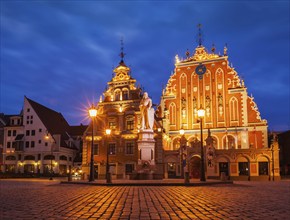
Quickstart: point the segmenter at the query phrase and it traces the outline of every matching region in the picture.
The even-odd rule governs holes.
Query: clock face
[[[206,72],[206,68],[203,64],[199,64],[196,68],[195,71],[198,75],[202,75]]]

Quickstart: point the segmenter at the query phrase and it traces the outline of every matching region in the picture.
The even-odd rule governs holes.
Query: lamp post
[[[97,110],[94,106],[93,104],[92,106],[89,110],[89,114],[92,120],[92,135],[91,152],[90,169],[90,173],[89,182],[95,181],[94,180],[94,118],[95,118],[97,114]]]
[[[198,110],[197,112],[200,124],[200,128],[201,142],[200,148],[201,152],[201,164],[200,173],[201,171],[200,176],[200,181],[206,181],[205,174],[204,157],[203,140],[203,136],[202,119],[203,119],[205,114],[205,110],[201,106]]]
[[[49,180],[53,180],[53,161],[52,163],[53,159],[53,153],[52,142],[48,142],[50,143],[51,150],[51,154],[50,159],[51,157],[50,164],[50,176]],[[46,140],[49,140],[49,134],[48,131],[45,137]]]
[[[111,175],[109,171],[109,143],[107,143],[107,148],[106,163],[106,181],[107,185],[108,183],[112,183],[111,176]],[[106,133],[107,139],[111,133],[111,129],[106,129]]]
[[[181,128],[179,132],[181,136],[180,147],[180,152],[181,156],[179,157],[181,157],[180,162],[181,160],[181,175],[183,179],[184,177],[184,183],[187,184],[189,183],[189,175],[186,162],[186,157],[185,159],[185,163],[184,165],[183,152],[184,151],[183,147],[187,145],[186,144],[187,141],[184,135],[185,132],[183,128]],[[186,172],[185,170],[186,167]]]

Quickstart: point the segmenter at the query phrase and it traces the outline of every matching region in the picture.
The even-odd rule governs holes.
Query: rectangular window
[[[134,169],[134,164],[127,164],[126,163],[125,168],[126,175],[133,173]]]
[[[33,122],[34,121],[30,120],[30,124],[33,124]]]
[[[27,119],[29,119],[29,116],[27,116]]]
[[[39,132],[42,132],[42,129],[40,127]]]
[[[16,130],[13,130],[13,136],[16,136]]]
[[[12,131],[10,130],[8,130],[8,136],[11,136],[12,135]]]
[[[109,121],[109,128],[113,130],[114,129],[116,129],[116,122],[114,121]]]
[[[99,155],[99,148],[98,144],[94,144],[94,155]]]
[[[30,108],[29,109],[28,107],[27,112],[30,112]]]
[[[133,130],[134,128],[134,123],[133,119],[130,119],[126,121],[126,130]]]
[[[258,163],[259,165],[259,175],[269,175],[268,168],[269,167],[268,162],[260,162]]]
[[[31,130],[31,135],[34,136],[35,136],[35,130]]]
[[[115,143],[110,143],[109,146],[109,155],[116,155],[116,147]]]
[[[26,123],[29,124],[29,123],[28,119]]]
[[[48,144],[49,143],[45,142],[45,146],[48,146]]]
[[[31,141],[31,148],[34,148],[35,146],[35,142],[33,141]]]
[[[38,142],[40,145],[42,141],[40,140],[38,140]]]
[[[33,119],[33,115],[32,116],[31,114],[30,119]]]
[[[126,143],[126,154],[132,155],[133,153],[134,155],[134,143],[133,142],[130,142]]]
[[[249,174],[249,166],[248,162],[239,162],[239,175],[242,176],[248,176]]]
[[[26,130],[26,136],[30,136],[30,130]]]
[[[7,148],[10,148],[11,146],[11,142],[7,142]]]
[[[28,148],[29,148],[29,141],[26,141],[25,143],[25,147]]]

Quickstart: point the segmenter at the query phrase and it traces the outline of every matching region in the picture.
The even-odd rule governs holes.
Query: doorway
[[[201,159],[199,157],[195,156],[191,158],[190,161],[189,166],[190,178],[200,178],[200,173]]]

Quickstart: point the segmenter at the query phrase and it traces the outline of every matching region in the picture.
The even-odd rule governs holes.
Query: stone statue
[[[143,95],[143,98],[142,98],[139,106],[141,114],[141,129],[153,129],[154,115],[154,110],[152,107],[152,101],[149,97],[147,92],[146,91]]]

